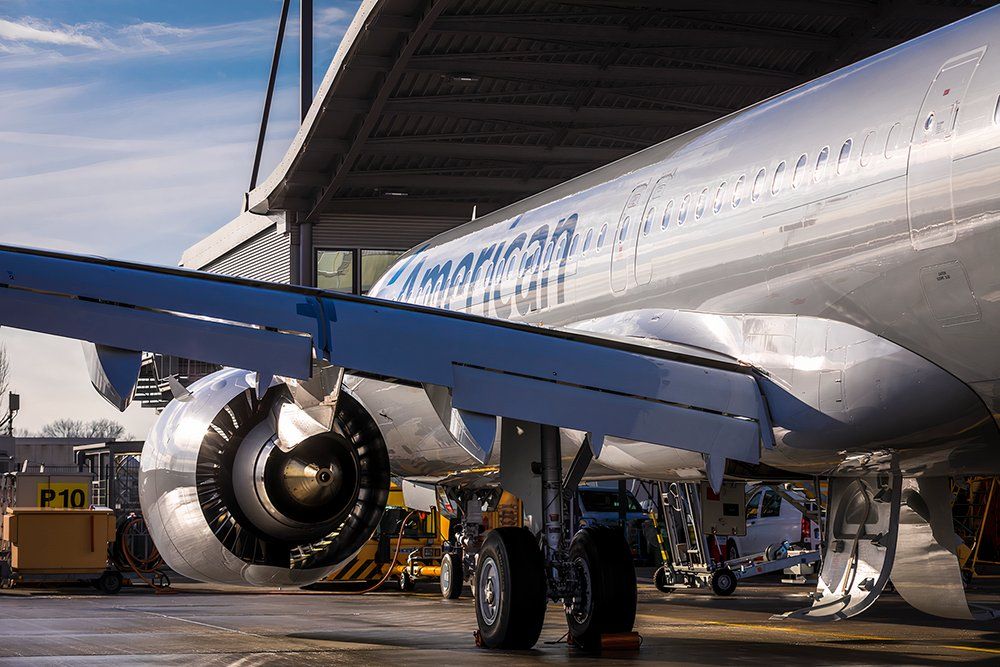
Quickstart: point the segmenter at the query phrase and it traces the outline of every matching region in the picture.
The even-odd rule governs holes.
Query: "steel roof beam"
[[[399,173],[381,171],[377,172],[354,172],[344,179],[345,186],[370,186],[374,188],[416,188],[450,192],[509,192],[532,193],[560,184],[565,179],[541,177],[534,177],[529,179],[509,177],[496,177]]]
[[[522,122],[618,123],[625,125],[675,125],[702,124],[718,118],[720,114],[703,111],[668,109],[597,107],[575,107],[558,104],[521,104],[434,102],[399,99],[388,102],[385,106],[385,113],[433,115],[482,120],[511,120]]]
[[[523,79],[546,81],[578,80],[584,82],[612,82],[635,81],[647,84],[652,83],[699,86],[708,85],[754,85],[774,87],[785,87],[795,80],[795,74],[782,72],[738,72],[714,69],[699,69],[658,66],[645,67],[613,65],[606,67],[577,63],[533,61],[517,61],[485,58],[477,59],[464,59],[459,57],[434,55],[412,57],[407,70],[415,71],[484,76],[496,78],[516,77]],[[392,65],[391,59],[379,57],[358,57],[352,65],[381,70]]]
[[[601,25],[565,21],[574,15],[553,15],[551,21],[539,20],[527,21],[488,17],[449,16],[440,18],[431,29],[435,33],[513,37],[553,42],[566,42],[576,40],[603,43],[619,43],[634,46],[694,47],[703,48],[755,47],[774,48],[777,39],[783,48],[812,51],[836,48],[837,40],[831,36],[786,30],[749,29],[715,30],[651,26],[634,29],[623,25]]]
[[[398,155],[508,161],[515,162],[534,161],[560,163],[569,162],[590,162],[607,163],[626,156],[634,151],[627,148],[619,148],[563,146],[492,144],[474,142],[422,141],[413,142],[382,140],[371,140],[365,145],[364,153]]]
[[[383,106],[389,99],[408,67],[413,54],[416,53],[434,22],[447,7],[451,4],[453,0],[430,0],[423,5],[424,9],[414,29],[406,35],[396,54],[381,80],[376,94],[351,142],[351,146],[337,163],[330,182],[319,196],[315,204],[306,216],[307,220],[314,218],[325,205],[332,199],[344,178],[349,174],[361,152],[364,143],[380,121]],[[353,61],[346,65],[353,66]]]

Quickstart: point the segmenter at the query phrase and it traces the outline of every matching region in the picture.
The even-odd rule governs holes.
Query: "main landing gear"
[[[488,534],[479,553],[474,580],[479,642],[488,648],[529,649],[539,640],[548,601],[563,602],[571,644],[589,651],[600,650],[603,635],[631,632],[635,621],[636,599],[636,579],[631,553],[622,530],[606,527],[590,527],[580,530],[571,541],[563,490],[577,486],[592,456],[589,445],[585,443],[566,479],[562,479],[559,429],[554,427],[541,426],[542,533],[538,539],[527,528],[498,528]]]

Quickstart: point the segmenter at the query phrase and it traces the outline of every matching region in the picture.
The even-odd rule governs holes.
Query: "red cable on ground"
[[[156,593],[176,593],[176,591],[169,588],[169,581],[160,569],[163,562],[154,544],[145,559],[137,559],[132,553],[127,542],[130,532],[143,523],[143,517],[135,516],[127,521],[121,528],[119,544],[120,550],[128,565],[137,576]],[[153,575],[151,579],[143,575]],[[158,576],[161,582],[156,581]]]

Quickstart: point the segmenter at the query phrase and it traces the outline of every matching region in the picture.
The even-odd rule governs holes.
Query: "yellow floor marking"
[[[703,621],[687,624],[691,625],[700,624],[735,628],[808,635],[821,638],[855,640],[896,642],[910,642],[905,638],[895,638],[879,636],[843,633],[819,632],[798,627],[714,621]],[[939,645],[941,648],[960,651],[969,651],[993,654],[1000,654],[1000,649],[996,649],[957,645]],[[669,619],[649,614],[638,614],[639,617],[664,621]]]
[[[951,645],[944,645],[941,647],[955,650],[968,651],[981,652],[993,654],[1000,654],[1000,649],[995,649],[976,647],[969,646]]]
[[[892,638],[881,636],[819,631],[785,625],[768,625],[748,623],[739,623],[712,621],[705,621],[707,625],[712,625],[755,630],[764,630],[797,634],[801,634],[831,639],[859,640],[864,641],[896,641]]]

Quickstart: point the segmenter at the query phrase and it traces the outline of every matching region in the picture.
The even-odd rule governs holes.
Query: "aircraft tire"
[[[463,555],[461,551],[455,551],[444,554],[441,561],[441,573],[439,581],[441,592],[443,598],[452,600],[457,599],[461,596],[464,580],[463,563]]]
[[[477,591],[475,603],[480,644],[488,648],[511,649],[530,649],[536,644],[541,633],[546,606],[546,580],[543,557],[530,531],[523,528],[502,527],[489,531],[479,553],[474,582]]]
[[[574,644],[588,651],[600,649],[602,635],[632,631],[636,615],[637,587],[632,555],[624,535],[620,529],[605,527],[588,527],[578,532],[571,542],[569,553],[570,562],[577,568],[577,575],[581,584],[580,599],[567,612],[567,621]]]

